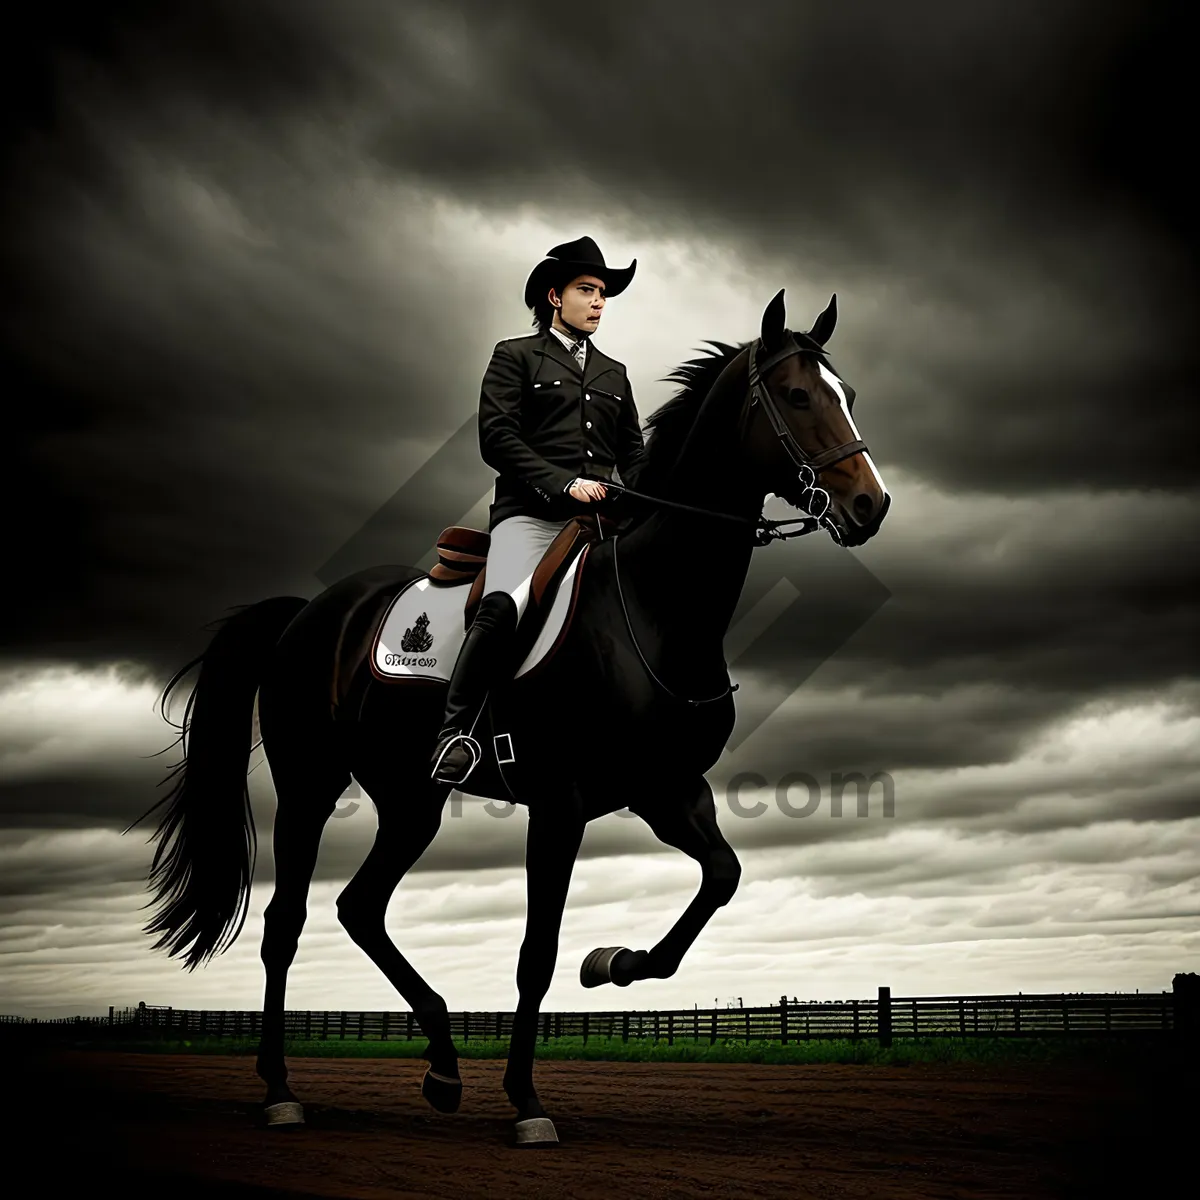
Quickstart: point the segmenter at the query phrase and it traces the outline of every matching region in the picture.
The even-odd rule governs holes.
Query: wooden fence
[[[943,1037],[1008,1037],[1161,1035],[1177,1029],[1177,1007],[1192,1012],[1194,991],[1175,992],[895,997],[883,986],[875,999],[832,1002],[799,1002],[782,997],[776,1005],[739,1008],[549,1012],[539,1015],[542,1041],[560,1038],[654,1039],[675,1042],[794,1042],[835,1039],[872,1039],[889,1046],[894,1038]],[[132,1009],[110,1009],[108,1016],[32,1021],[15,1018],[0,1020],[0,1032],[75,1031],[93,1036],[256,1039],[261,1031],[262,1011],[188,1010],[143,1005]],[[410,1011],[289,1011],[285,1013],[285,1037],[298,1040],[406,1041],[424,1038],[419,1022]],[[511,1037],[513,1012],[451,1012],[452,1036],[461,1043]]]

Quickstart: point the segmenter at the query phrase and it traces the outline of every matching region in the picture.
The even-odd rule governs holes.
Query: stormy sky
[[[674,393],[665,375],[711,340],[753,338],[768,300],[785,287],[789,326],[806,330],[836,292],[832,363],[857,389],[855,415],[894,500],[881,534],[852,552],[808,538],[758,551],[726,648],[739,702],[738,733],[709,779],[744,876],[672,979],[601,994],[578,987],[578,963],[596,945],[652,946],[695,893],[699,870],[626,814],[592,824],[572,884],[549,1008],[646,1007],[873,995],[1166,988],[1200,958],[1200,681],[1197,670],[1196,309],[1182,5],[1069,2],[614,3],[583,9],[528,3],[221,2],[170,6],[43,4],[4,49],[3,252],[5,619],[0,624],[0,1012],[55,1016],[138,1002],[243,1009],[261,1004],[259,943],[272,880],[270,767],[256,750],[250,776],[261,847],[250,917],[234,949],[191,976],[149,947],[146,832],[120,833],[160,795],[174,733],[155,708],[166,679],[207,644],[209,621],[261,597],[319,594],[326,565],[421,560],[442,525],[485,522],[493,474],[468,451],[397,505],[396,492],[471,420],[494,342],[530,331],[524,279],[553,244],[590,234],[613,265],[639,260],[634,284],[609,304],[595,343],[627,365],[643,419]],[[392,898],[388,928],[453,1009],[512,1008],[525,908],[522,809],[500,818],[469,797],[450,807],[437,840]],[[371,845],[376,816],[356,784],[327,826],[288,1007],[405,1008],[337,923],[333,900]],[[892,817],[874,792],[867,816],[833,815],[832,777],[883,772],[895,786]],[[819,783],[816,811],[794,816],[810,794],[785,782],[802,771]]]

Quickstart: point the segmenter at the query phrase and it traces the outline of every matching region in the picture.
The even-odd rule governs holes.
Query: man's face
[[[573,280],[563,289],[562,296],[561,318],[565,323],[587,332],[593,332],[597,327],[605,302],[605,285],[598,276],[584,275]]]

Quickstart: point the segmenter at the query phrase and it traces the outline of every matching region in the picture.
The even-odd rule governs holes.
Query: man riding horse
[[[479,405],[479,436],[482,459],[499,473],[489,514],[490,541],[485,577],[486,589],[458,656],[449,685],[442,725],[432,759],[432,779],[461,786],[481,758],[481,747],[471,734],[526,606],[533,570],[562,527],[588,505],[604,498],[615,467],[622,482],[631,487],[644,451],[642,432],[625,366],[601,352],[591,341],[607,300],[627,289],[636,269],[636,258],[625,269],[609,268],[594,240],[586,237],[553,247],[527,280],[525,298],[539,333],[498,342],[484,376]]]

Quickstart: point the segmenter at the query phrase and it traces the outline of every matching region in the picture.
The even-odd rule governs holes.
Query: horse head
[[[806,334],[787,330],[782,288],[764,310],[760,337],[749,346],[749,387],[741,417],[742,449],[753,477],[764,485],[764,493],[774,493],[796,507],[821,518],[821,524],[839,545],[861,546],[879,530],[891,500],[853,418],[855,390],[831,368],[824,348],[836,324],[836,294]]]

